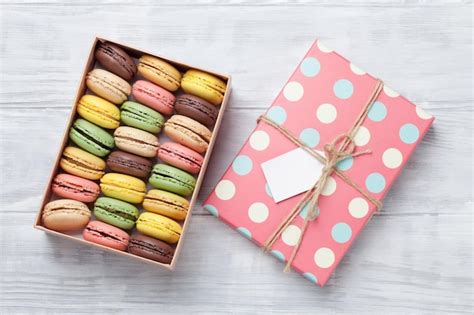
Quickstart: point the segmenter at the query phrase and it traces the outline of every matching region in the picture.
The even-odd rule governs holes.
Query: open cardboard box
[[[96,37],[93,42],[88,58],[83,71],[72,109],[52,171],[47,184],[35,222],[34,227],[57,236],[68,239],[91,246],[101,248],[111,252],[137,260],[161,266],[169,270],[173,270],[175,268],[189,223],[192,209],[197,199],[218,133],[230,95],[231,78],[230,76],[193,66],[158,55],[151,53],[103,38]],[[182,226],[182,233],[180,239],[176,245],[175,253],[171,264],[164,264],[125,252],[113,249],[97,244],[82,239],[82,231],[75,234],[66,234],[51,230],[43,226],[41,216],[44,206],[50,201],[56,199],[51,190],[51,186],[54,176],[60,172],[59,164],[63,150],[70,142],[68,135],[69,129],[77,117],[76,109],[79,99],[88,92],[87,87],[85,82],[87,73],[96,67],[100,67],[95,60],[94,54],[96,47],[100,42],[110,42],[119,46],[127,52],[137,62],[138,58],[144,54],[151,55],[162,59],[168,62],[178,69],[181,73],[189,69],[196,69],[210,73],[224,80],[227,84],[227,88],[225,92],[223,101],[220,108],[216,123],[212,131],[212,135],[207,152],[205,153],[204,160],[200,173],[198,175],[196,185],[193,193],[190,199],[190,206],[185,220],[181,222]],[[161,131],[158,136],[162,144],[165,137]],[[182,92],[180,88],[175,94]],[[143,210],[138,204],[139,210]],[[137,76],[132,81],[136,80]],[[146,188],[149,190],[150,186]]]

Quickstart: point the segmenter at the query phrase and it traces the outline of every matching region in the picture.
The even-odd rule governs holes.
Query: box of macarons
[[[63,138],[35,223],[35,227],[56,235],[164,267],[170,270],[175,268],[192,209],[198,195],[229,97],[231,80],[230,76],[192,66],[108,40],[101,38],[95,38],[86,64]]]

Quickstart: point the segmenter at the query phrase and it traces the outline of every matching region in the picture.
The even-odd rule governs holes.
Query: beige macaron
[[[156,84],[164,88],[169,91],[176,91],[180,87],[180,83],[182,75],[177,69],[170,64],[161,59],[147,55],[143,55],[139,60],[138,71],[143,77]]]
[[[52,201],[45,205],[42,214],[42,221],[44,226],[52,230],[63,232],[75,231],[84,228],[90,220],[91,212],[87,206],[83,203],[72,199],[60,199],[58,200]]]
[[[124,151],[139,155],[145,157],[155,157],[159,146],[159,142],[158,138],[154,135],[148,132],[135,128],[125,126],[121,126],[115,130],[114,134],[114,138],[116,146],[120,149]]]
[[[128,97],[131,93],[131,86],[128,82],[116,75],[112,73],[105,70],[99,69],[94,69],[87,74],[86,80],[86,84],[88,88],[96,94],[115,104],[121,104],[128,99]]]
[[[174,115],[165,123],[164,132],[171,139],[200,153],[206,152],[212,135],[212,132],[206,127],[200,123],[188,117],[180,115]]]

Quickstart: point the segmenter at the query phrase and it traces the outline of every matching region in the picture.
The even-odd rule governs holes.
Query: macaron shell
[[[200,170],[204,159],[202,155],[178,143],[169,142],[160,146],[158,153],[158,158],[164,162],[188,172],[193,174],[197,174]]]
[[[159,146],[158,138],[154,135],[145,131],[139,129],[126,126],[121,126],[115,130],[114,135],[115,142],[117,147],[122,150],[128,152],[141,156],[146,157],[155,157]]]
[[[84,228],[90,220],[91,213],[87,206],[83,203],[72,199],[57,199],[59,200],[52,201],[45,205],[42,215],[42,222],[45,227],[49,229],[61,232],[72,232]]]
[[[148,211],[166,216],[176,220],[184,220],[188,211],[189,205],[189,201],[182,197],[172,193],[162,190],[152,189],[147,193],[143,202],[143,208]]]
[[[182,232],[181,226],[175,221],[171,219],[161,215],[148,212],[143,212],[137,221],[136,226],[137,230],[143,234],[162,240],[170,244],[176,243],[179,239]]]
[[[123,251],[127,249],[129,241],[129,235],[124,231],[118,228],[100,221],[91,221],[86,227],[83,232],[83,238],[88,241],[99,244],[104,246]]]
[[[92,180],[97,180],[101,178],[105,173],[105,168],[106,164],[102,159],[94,155],[76,147],[69,146],[64,149],[62,157],[60,161],[60,167],[68,173],[84,178]]]
[[[123,123],[129,126],[138,128],[145,131],[152,133],[159,133],[164,123],[164,117],[158,112],[148,107],[135,102],[128,101],[123,103],[121,107],[120,118]]]
[[[78,118],[75,122],[70,130],[69,135],[70,139],[76,144],[83,149],[97,156],[101,157],[105,156],[110,153],[114,146],[114,140],[111,134],[110,134],[102,128],[95,125],[86,120]]]
[[[110,43],[105,42],[99,44],[95,52],[95,57],[98,62],[107,70],[121,77],[126,80],[130,80],[137,72],[137,68],[132,58],[122,49],[116,45]]]
[[[146,188],[146,184],[141,180],[137,178],[127,175],[116,173],[107,173],[101,178],[100,183],[101,190],[104,195],[110,197],[118,199],[132,203],[141,203],[144,199]]]
[[[80,98],[77,108],[77,111],[80,116],[89,121],[101,127],[109,129],[113,129],[117,128],[120,124],[120,110],[113,104],[99,97],[92,95],[85,95]]]
[[[133,205],[120,200],[115,199],[106,197],[101,197],[94,203],[94,214],[97,219],[101,221],[126,230],[132,229],[135,225],[135,222],[139,215],[139,210]]]
[[[184,94],[177,97],[175,104],[175,110],[177,114],[183,115],[191,118],[199,122],[208,127],[212,127],[215,123],[218,115],[219,109],[212,104],[196,96],[188,94]]]
[[[143,80],[137,80],[133,85],[132,89],[132,93],[134,97],[138,102],[148,106],[152,108],[165,115],[171,115],[174,109],[174,104],[176,99],[174,95],[165,89],[159,86],[147,81]]]
[[[146,158],[122,151],[113,151],[108,157],[107,161],[107,165],[112,171],[129,175],[142,178],[148,177],[152,167],[152,162]]]
[[[140,74],[145,78],[166,89],[169,91],[176,91],[180,86],[181,74],[178,70],[168,63],[158,58],[147,55],[144,55],[139,59],[138,72]]]
[[[96,200],[100,193],[100,189],[99,185],[92,181],[76,176],[68,174],[57,174],[53,180],[52,189],[53,193],[63,198],[76,200],[87,203],[92,202]]]
[[[167,264],[171,263],[174,255],[175,250],[168,244],[157,239],[136,233],[131,236],[128,248],[128,251],[133,254],[139,256],[162,263]]]
[[[179,115],[174,115],[165,123],[164,132],[166,135],[174,141],[186,146],[199,153],[203,153],[207,151],[209,141],[212,135],[211,131],[208,128],[194,120],[185,116]]]
[[[129,83],[118,76],[108,71],[101,69],[94,69],[87,74],[86,79],[86,84],[88,88],[96,94],[115,104],[120,104],[127,100],[128,97],[131,93],[131,87]]]
[[[226,84],[221,80],[216,77],[204,72],[196,70],[188,70],[184,75],[181,82],[181,86],[184,91],[189,94],[195,95],[208,101],[216,106],[222,103],[226,87]]]

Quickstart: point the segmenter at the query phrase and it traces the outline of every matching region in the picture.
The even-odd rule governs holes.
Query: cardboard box
[[[231,77],[226,75],[198,67],[190,65],[159,55],[148,52],[119,43],[107,39],[96,37],[93,42],[84,69],[68,121],[68,123],[63,135],[61,144],[44,193],[36,219],[34,227],[54,235],[91,246],[101,248],[114,253],[132,258],[138,261],[142,261],[163,267],[172,271],[176,266],[177,262],[190,220],[192,209],[197,199],[214,146],[222,121],[225,110],[229,100],[231,89]],[[93,69],[96,65],[94,54],[96,47],[100,42],[108,42],[116,44],[126,51],[133,58],[138,59],[141,55],[146,54],[154,56],[163,59],[171,64],[183,73],[189,69],[197,69],[214,75],[224,80],[227,84],[227,88],[225,92],[223,101],[220,107],[219,113],[205,157],[200,173],[199,173],[194,191],[190,199],[190,205],[189,210],[185,219],[182,223],[182,234],[177,244],[174,256],[172,261],[169,265],[160,263],[125,252],[113,249],[83,240],[81,233],[73,234],[66,234],[48,229],[42,225],[41,214],[44,207],[52,198],[51,184],[55,175],[59,173],[60,169],[59,164],[63,150],[70,142],[68,135],[69,130],[75,120],[78,116],[76,110],[79,99],[87,92],[86,79],[87,73]],[[162,144],[162,139],[166,137],[162,132],[158,136]]]

